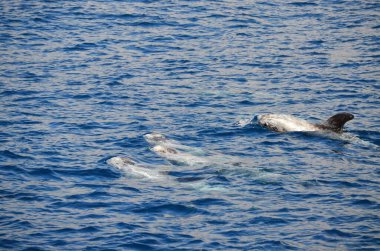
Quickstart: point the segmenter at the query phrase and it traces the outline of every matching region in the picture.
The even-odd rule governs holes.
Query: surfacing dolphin
[[[264,127],[277,132],[283,132],[306,131],[331,131],[341,133],[346,122],[351,121],[355,116],[349,113],[343,112],[335,115],[331,117],[322,124],[313,124],[305,120],[294,117],[294,116],[282,114],[273,114],[259,115],[257,116],[258,124]]]
[[[156,180],[159,179],[165,179],[165,177],[163,173],[155,169],[151,168],[148,167],[129,158],[125,157],[121,157],[117,156],[118,157],[113,157],[107,160],[107,163],[112,166],[116,168],[125,172],[126,174],[140,178],[144,178]]]

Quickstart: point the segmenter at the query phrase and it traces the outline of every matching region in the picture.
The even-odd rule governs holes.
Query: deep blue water
[[[333,0],[329,1],[163,1],[147,0],[119,1],[51,1],[0,1],[0,249],[5,250],[380,250],[380,244],[380,13],[380,3],[376,1]],[[320,137],[306,133],[275,133],[248,122],[258,113],[285,113],[316,122],[342,111],[354,113],[355,119],[347,123],[345,138]],[[219,159],[209,166],[174,164],[152,152],[143,135],[156,131],[187,146],[207,152],[217,153]],[[168,171],[163,174],[176,180],[172,182],[136,178],[107,164],[107,160],[115,156],[127,156],[158,170],[164,166]],[[227,157],[238,159],[243,165],[219,165]]]

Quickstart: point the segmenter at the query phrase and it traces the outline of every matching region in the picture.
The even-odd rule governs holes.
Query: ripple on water
[[[134,209],[133,212],[143,214],[148,213],[151,215],[161,215],[182,216],[188,216],[200,214],[209,214],[206,210],[202,210],[195,207],[187,206],[186,205],[167,203],[169,204],[165,204],[156,206],[144,206],[140,208]]]
[[[0,223],[0,250],[234,250],[378,250],[380,246],[379,233],[379,150],[380,144],[379,115],[379,59],[378,16],[380,5],[375,1],[214,1],[117,1],[47,1],[1,1],[0,38]],[[304,133],[274,133],[258,126],[254,118],[256,114],[277,113],[289,114],[317,123],[342,110],[355,114],[355,119],[348,123],[342,136]],[[199,163],[176,163],[154,153],[142,135],[153,132],[162,133],[183,145],[185,154],[197,155]],[[107,160],[116,156],[125,156],[159,173],[163,180],[137,179],[109,166]]]

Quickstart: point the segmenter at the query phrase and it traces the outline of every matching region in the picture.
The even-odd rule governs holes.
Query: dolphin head
[[[167,141],[167,139],[164,135],[157,133],[152,133],[144,135],[144,138],[149,142],[147,143],[155,144],[153,143],[163,142]]]

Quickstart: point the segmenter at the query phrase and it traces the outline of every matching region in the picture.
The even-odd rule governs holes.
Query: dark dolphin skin
[[[330,117],[327,121],[322,124],[316,124],[317,127],[323,130],[331,130],[338,133],[343,131],[343,127],[345,124],[347,122],[353,119],[354,117],[354,115],[350,113],[344,112],[336,114],[334,116]]]

